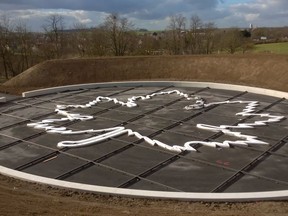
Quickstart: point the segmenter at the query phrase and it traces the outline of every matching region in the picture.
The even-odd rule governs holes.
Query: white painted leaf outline
[[[47,133],[56,134],[64,134],[68,135],[79,134],[85,134],[102,133],[102,134],[86,139],[75,141],[62,141],[57,144],[58,148],[66,147],[73,148],[78,147],[82,147],[98,143],[105,140],[125,134],[129,136],[134,136],[145,141],[147,143],[153,146],[157,146],[166,150],[175,152],[190,151],[197,151],[193,146],[198,144],[210,147],[215,147],[227,148],[233,145],[242,145],[247,146],[253,144],[267,145],[268,143],[260,140],[255,136],[247,135],[237,131],[231,131],[231,129],[252,128],[259,126],[264,126],[270,123],[274,123],[282,120],[286,117],[273,115],[266,113],[259,114],[255,112],[256,108],[260,103],[257,101],[229,101],[229,100],[220,102],[206,103],[204,99],[196,96],[190,96],[178,90],[173,90],[171,91],[164,91],[143,96],[135,96],[128,98],[126,102],[121,101],[115,98],[99,96],[94,100],[84,105],[57,105],[55,112],[60,115],[64,116],[64,118],[58,119],[46,119],[39,122],[26,124],[28,127],[32,127],[36,129],[42,129],[47,131]],[[122,105],[129,108],[137,106],[136,100],[147,100],[159,95],[168,95],[171,94],[176,94],[188,100],[195,100],[194,104],[183,107],[187,110],[205,108],[213,105],[230,104],[234,104],[238,103],[243,104],[247,104],[241,112],[235,114],[238,116],[248,117],[253,116],[264,117],[268,119],[251,123],[240,123],[236,125],[224,125],[216,126],[205,124],[197,124],[198,128],[215,132],[222,132],[223,134],[238,138],[238,140],[226,140],[222,142],[210,141],[187,141],[183,146],[175,145],[171,146],[158,140],[149,138],[131,130],[121,126],[117,127],[107,128],[97,130],[93,129],[78,131],[69,130],[65,127],[58,127],[51,125],[51,123],[58,122],[73,121],[77,120],[86,121],[93,119],[93,116],[83,115],[76,113],[70,113],[66,110],[69,108],[80,108],[82,109],[89,108],[104,101]]]

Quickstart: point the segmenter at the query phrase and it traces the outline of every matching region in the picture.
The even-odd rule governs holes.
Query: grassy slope
[[[179,56],[141,57],[106,58],[88,59],[78,59],[50,61],[44,62],[33,67],[18,76],[3,84],[0,90],[6,90],[13,89],[20,92],[29,89],[83,83],[135,80],[181,80],[210,81],[214,82],[239,84],[269,88],[277,90],[288,91],[288,55],[216,55],[214,56]]]

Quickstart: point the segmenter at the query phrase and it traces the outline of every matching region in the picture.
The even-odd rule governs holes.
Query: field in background
[[[255,45],[254,52],[257,53],[265,53],[282,54],[288,54],[288,42],[284,42],[280,43],[276,43],[262,44]]]

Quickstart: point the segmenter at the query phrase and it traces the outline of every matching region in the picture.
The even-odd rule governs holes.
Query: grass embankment
[[[220,55],[198,56],[169,56],[147,57],[132,57],[110,58],[76,59],[46,61],[31,68],[0,86],[0,90],[9,92],[18,93],[32,89],[74,84],[117,81],[154,80],[176,80],[203,81],[225,83],[229,83],[267,88],[284,91],[288,91],[288,55],[274,55],[270,54],[262,55],[258,54],[254,55],[246,55]]]
[[[288,42],[285,42],[281,43],[277,43],[261,44],[255,45],[254,52],[257,53],[265,53],[282,54],[288,54]]]

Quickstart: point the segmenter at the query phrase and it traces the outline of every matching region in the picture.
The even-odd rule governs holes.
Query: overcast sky
[[[99,25],[109,13],[116,12],[128,18],[134,23],[136,28],[145,28],[151,30],[156,30],[165,29],[168,24],[168,17],[172,15],[179,14],[189,18],[193,15],[197,15],[205,22],[214,22],[217,27],[248,27],[251,22],[255,26],[288,26],[288,0],[0,0],[0,15],[5,14],[12,19],[25,21],[32,30],[40,30],[45,19],[48,15],[57,13],[64,17],[66,28],[72,27],[74,23],[83,23],[90,27]]]

